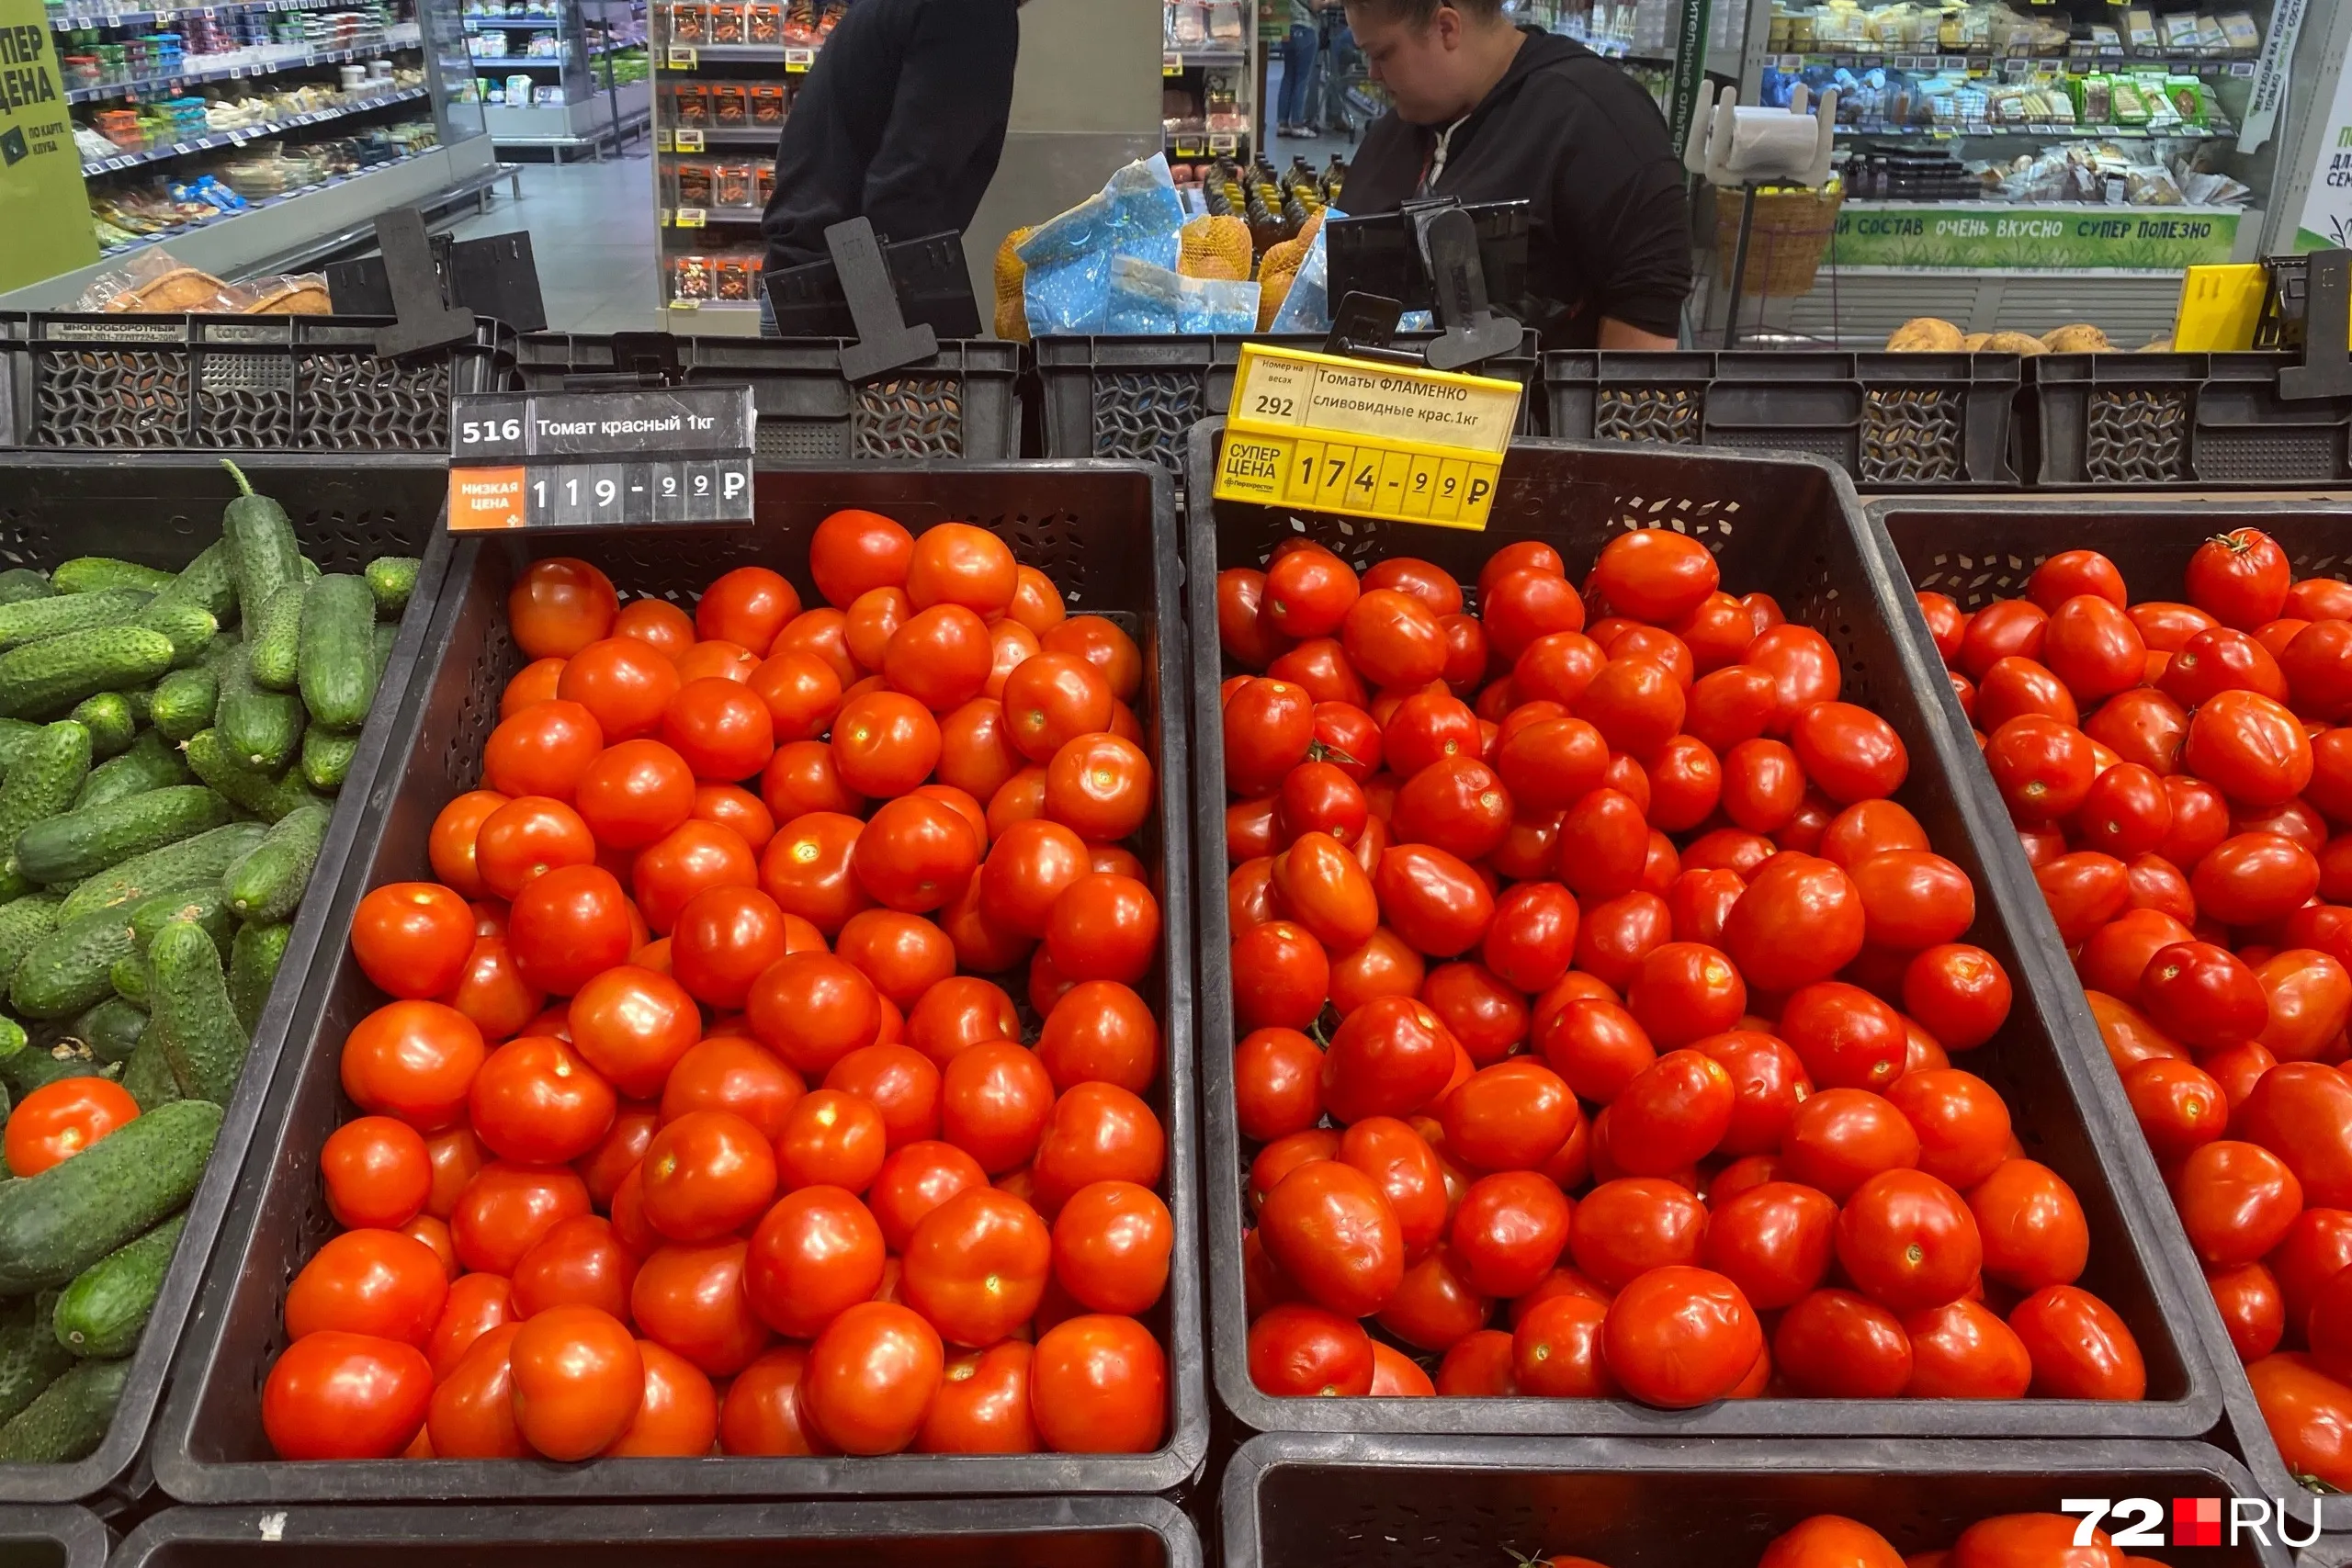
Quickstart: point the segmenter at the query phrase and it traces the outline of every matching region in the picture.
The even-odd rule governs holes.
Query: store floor
[[[504,184],[493,187],[496,198],[485,213],[460,222],[450,231],[459,239],[528,230],[550,330],[589,333],[662,329],[667,323],[658,303],[651,164],[640,137],[623,156],[566,164],[522,164],[520,199],[511,197]]]

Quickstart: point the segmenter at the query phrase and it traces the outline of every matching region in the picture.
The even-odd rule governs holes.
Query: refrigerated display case
[[[501,150],[542,149],[558,160],[583,152],[601,157],[606,145],[616,150],[648,123],[651,94],[645,0],[464,0],[470,64],[492,141]]]

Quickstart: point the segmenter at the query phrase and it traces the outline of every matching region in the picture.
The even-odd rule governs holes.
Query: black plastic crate
[[[2216,1449],[2190,1442],[1890,1443],[1826,1440],[1498,1439],[1273,1435],[1251,1439],[1227,1467],[1222,1502],[1224,1568],[1476,1568],[1556,1554],[1587,1556],[1615,1568],[1754,1568],[1770,1540],[1811,1515],[1832,1512],[1869,1524],[1905,1554],[1942,1550],[1977,1519],[2013,1512],[2057,1512],[2066,1498],[2149,1498],[2164,1511],[2153,1528],[2169,1540],[2175,1499],[2222,1498],[2225,1542],[2228,1499],[2255,1495],[2245,1471]],[[2259,1544],[2249,1530],[2235,1547],[2130,1546],[2120,1550],[2184,1568],[2288,1568],[2291,1553],[2267,1530]],[[2110,1517],[2101,1527],[2112,1532],[2129,1527]]]
[[[389,317],[49,314],[0,314],[0,448],[243,450],[337,453],[447,453],[451,395],[497,387],[508,372],[510,333],[484,321],[471,342],[391,361],[376,356],[373,337]]]
[[[1170,335],[1044,337],[1032,344],[1043,393],[1046,457],[1121,458],[1154,462],[1182,479],[1187,434],[1196,422],[1227,412],[1240,346],[1252,342],[1321,353],[1325,340],[1315,334]],[[1528,389],[1521,401],[1518,430],[1522,434],[1537,432],[1541,400],[1534,383],[1538,355],[1536,333],[1528,331],[1518,352],[1473,367],[1476,373],[1516,381]],[[1426,344],[1433,333],[1406,333],[1397,340],[1403,344]]]
[[[1810,452],[1839,464],[1860,487],[1877,489],[2017,488],[2009,454],[2013,407],[2021,379],[2016,355],[1818,351],[1624,353],[1569,350],[1543,356],[1550,434],[1560,437]]]
[[[2038,890],[2008,860],[2015,833],[1963,731],[1954,734],[1925,694],[1948,689],[1939,661],[1902,628],[1910,596],[1887,570],[1846,474],[1823,459],[1801,454],[1671,453],[1535,439],[1511,447],[1485,533],[1376,523],[1224,501],[1192,506],[1186,540],[1193,641],[1204,1178],[1216,1382],[1225,1404],[1257,1431],[1743,1437],[2146,1438],[2201,1437],[2221,1418],[2221,1392],[2204,1344],[2191,1329],[2183,1282],[2161,1260],[2157,1226],[2118,1192],[2137,1172],[2114,1158],[2113,1124],[2097,1110],[2102,1080],[2069,1038],[2064,954],[2043,949]],[[1227,905],[1216,892],[1227,876],[1219,652],[1213,580],[1226,567],[1262,564],[1279,540],[1306,536],[1363,566],[1388,552],[1427,558],[1474,588],[1479,567],[1503,543],[1533,536],[1555,545],[1578,580],[1609,536],[1656,525],[1691,535],[1722,558],[1726,589],[1772,592],[1789,616],[1821,630],[1843,661],[1843,696],[1884,716],[1906,745],[1911,772],[1897,797],[1976,886],[1978,918],[1968,938],[1998,956],[2012,978],[2017,1000],[2003,1030],[1963,1062],[2004,1093],[2026,1153],[2060,1173],[2080,1196],[2094,1243],[2083,1283],[2127,1322],[2146,1359],[2149,1396],[2143,1402],[1738,1399],[1688,1411],[1662,1411],[1619,1400],[1278,1398],[1261,1393],[1247,1372],[1242,1242],[1247,1161],[1235,1118]],[[1196,496],[1208,496],[1223,428],[1209,423],[1195,429],[1189,465]]]
[[[840,371],[843,339],[745,339],[681,336],[674,338],[680,368],[687,384],[750,383],[758,414],[756,456],[763,462],[829,463],[842,460],[1010,460],[1019,457],[1021,420],[1016,387],[1021,348],[1015,344],[980,339],[942,341],[935,356],[868,380],[852,383]],[[560,389],[568,376],[610,374],[616,370],[612,336],[538,333],[517,340],[519,382],[525,389]]]
[[[0,1506],[0,1568],[106,1568],[111,1539],[106,1526],[86,1509],[67,1506]]]
[[[1170,489],[1163,477],[1127,464],[1036,464],[761,470],[756,479],[759,523],[753,529],[558,535],[546,542],[509,536],[458,545],[389,750],[401,761],[377,794],[324,913],[339,932],[367,888],[429,874],[424,845],[435,814],[474,782],[504,682],[526,661],[506,633],[505,598],[516,570],[535,556],[582,556],[630,592],[690,596],[722,571],[751,563],[775,567],[817,603],[806,569],[807,540],[820,518],[841,506],[876,509],[919,530],[940,521],[970,520],[989,527],[1060,585],[1071,611],[1110,615],[1139,642],[1148,671],[1138,709],[1163,791],[1143,852],[1163,913],[1159,966],[1141,988],[1160,1017],[1167,1073],[1154,1102],[1170,1145],[1164,1191],[1176,1224],[1170,1282],[1148,1320],[1168,1349],[1170,1402],[1165,1444],[1152,1454],[608,1461],[571,1466],[527,1460],[288,1463],[274,1457],[260,1427],[258,1392],[285,1339],[280,1318],[287,1284],[334,1229],[315,1173],[322,1141],[354,1111],[339,1088],[338,1055],[348,1029],[382,1001],[339,940],[320,946],[302,1002],[307,1029],[274,1086],[246,1160],[237,1212],[206,1276],[194,1330],[159,1425],[153,1459],[159,1484],[179,1502],[206,1503],[910,1495],[1164,1492],[1188,1482],[1206,1454],[1192,1040],[1190,840],[1185,814],[1184,635],[1179,609],[1181,566]]]
[[[2186,564],[2206,537],[2249,525],[2270,533],[2289,555],[2298,575],[2339,575],[2352,568],[2352,505],[2251,502],[2204,504],[2149,499],[2105,502],[2087,497],[2064,501],[1877,502],[1869,510],[1890,553],[1890,571],[1901,588],[1944,592],[1972,611],[1996,598],[2020,596],[2032,570],[2051,555],[2071,548],[2098,548],[2116,562],[2134,600],[2180,598]],[[2153,1218],[2151,1260],[2177,1278],[2190,1316],[2181,1321],[2202,1339],[2216,1368],[2227,1420],[2221,1437],[2245,1460],[2264,1495],[2285,1496],[2302,1513],[2320,1506],[2330,1531],[2352,1530],[2352,1500],[2322,1501],[2298,1484],[2271,1438],[2103,1043],[2056,930],[2011,829],[1991,856],[2020,892],[2027,938],[2048,958],[2053,980],[2050,998],[2064,1046],[2086,1066],[2090,1102],[2112,1129],[2103,1141],[2113,1166]],[[1940,667],[1923,617],[1905,592],[1905,629],[1927,660]],[[1939,698],[1938,716],[1957,739],[1968,739],[1970,723],[1948,692]],[[1993,788],[1973,744],[1965,748],[1977,790]]]
[[[784,1562],[812,1568],[1201,1568],[1200,1541],[1191,1523],[1173,1505],[1157,1497],[710,1505],[586,1506],[552,1507],[168,1508],[147,1520],[125,1540],[112,1560],[114,1568],[241,1568],[260,1559],[288,1568],[470,1568],[493,1562],[504,1568],[718,1568]]]
[[[425,561],[306,895],[298,912],[277,982],[254,1031],[251,1052],[146,1331],[133,1357],[130,1378],[107,1436],[91,1457],[69,1465],[0,1464],[0,1501],[57,1502],[144,1489],[144,1478],[127,1475],[140,1457],[207,1259],[218,1237],[268,1087],[298,1015],[296,999],[326,926],[327,907],[361,818],[372,811],[393,717],[421,649],[450,551],[437,521],[447,491],[444,462],[418,457],[257,457],[240,465],[257,491],[283,503],[306,550],[325,570],[355,572],[379,554],[419,554]],[[101,553],[177,570],[219,536],[219,513],[237,491],[217,458],[164,454],[72,457],[60,454],[0,455],[0,567],[48,567],[75,556]]]
[[[2267,490],[2352,483],[2352,397],[2292,400],[2278,397],[2278,371],[2300,363],[2300,355],[2278,352],[2050,355],[2034,358],[2030,373],[2038,452],[2025,477],[2036,487],[2073,486]]]

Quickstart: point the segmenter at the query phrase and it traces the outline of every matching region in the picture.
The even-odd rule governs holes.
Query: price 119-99
[[[752,516],[752,482],[750,459],[721,458],[618,463],[581,463],[531,468],[525,493],[526,525],[557,527],[616,523],[683,523],[742,521]]]

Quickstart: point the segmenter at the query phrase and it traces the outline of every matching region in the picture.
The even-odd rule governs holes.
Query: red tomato
[[[445,997],[458,983],[474,942],[473,919],[463,899],[447,887],[434,883],[407,882],[380,886],[366,895],[354,911],[351,934],[352,953],[371,982],[395,998]]]
[[[24,1097],[6,1119],[5,1154],[9,1171],[18,1177],[29,1177],[60,1164],[139,1116],[141,1109],[130,1094],[112,1080],[92,1077],[57,1080],[39,1087]]]
[[[506,601],[509,628],[520,649],[531,659],[567,658],[609,634],[618,609],[617,595],[608,577],[589,563],[572,558],[550,558],[533,562],[517,580]]]
[[[599,866],[561,866],[533,880],[517,894],[509,912],[508,938],[521,979],[535,987],[567,995],[583,987],[594,976],[622,963],[633,946],[628,902],[615,876]]]
[[[1667,1408],[1688,1408],[1721,1398],[1737,1385],[1764,1350],[1763,1335],[1752,1310],[1736,1285],[1719,1274],[1679,1265],[1653,1269],[1629,1283],[1609,1305],[1600,1343],[1609,1368],[1626,1394],[1645,1403]]]
[[[262,1390],[261,1420],[273,1450],[283,1459],[390,1459],[407,1448],[424,1423],[433,1390],[433,1369],[414,1345],[360,1334],[326,1330],[298,1340],[278,1356]]]
[[[916,1312],[890,1302],[860,1302],[837,1314],[810,1345],[799,1388],[806,1416],[832,1445],[850,1454],[876,1454],[900,1451],[914,1441],[944,1373],[944,1355],[939,1335]]]
[[[486,786],[510,796],[542,796],[570,803],[582,773],[603,749],[605,736],[594,714],[580,703],[558,700],[537,704],[497,725],[483,746],[483,774]]]
[[[2145,1396],[2146,1377],[2143,1359],[2128,1327],[2111,1308],[2092,1294],[2070,1285],[2052,1285],[2033,1292],[2010,1312],[2008,1322],[2026,1346],[2033,1366],[2032,1393],[2041,1397],[2136,1401]]]
[[[447,1297],[448,1277],[439,1259],[423,1244],[396,1231],[362,1229],[345,1232],[330,1239],[304,1266],[288,1288],[285,1308],[287,1333],[295,1340],[323,1330],[374,1336],[422,1348],[430,1340]]]

